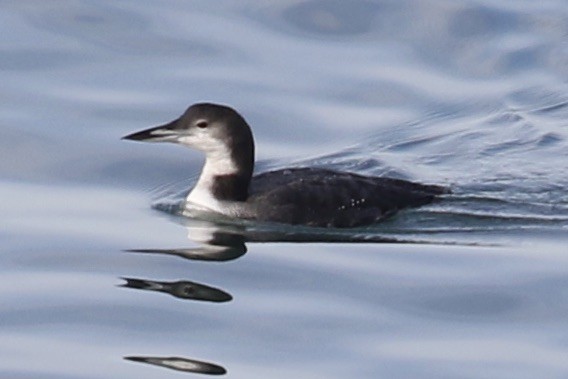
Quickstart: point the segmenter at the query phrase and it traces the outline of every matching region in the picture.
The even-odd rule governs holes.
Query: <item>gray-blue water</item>
[[[568,369],[568,6],[565,0],[529,1],[446,0],[318,1],[33,1],[0,1],[0,276],[0,378],[179,378],[224,372],[232,378],[567,378]],[[174,216],[162,211],[193,183],[203,161],[198,153],[168,144],[138,144],[119,141],[122,135],[174,119],[190,104],[201,100],[230,104],[245,116],[256,132],[258,171],[289,166],[314,165],[452,186],[454,194],[437,203],[404,213],[382,224],[354,230],[318,232],[297,228],[253,225],[234,227]]]

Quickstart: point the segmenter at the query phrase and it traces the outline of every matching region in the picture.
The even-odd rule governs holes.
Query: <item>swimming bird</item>
[[[440,195],[450,192],[446,187],[422,184],[399,179],[370,176],[313,167],[289,168],[266,172],[253,177],[254,161],[254,141],[251,129],[245,119],[231,107],[209,103],[199,103],[190,106],[180,117],[169,123],[127,135],[122,139],[151,142],[172,142],[205,152],[206,160],[197,183],[187,196],[185,206],[234,218],[318,227],[353,227],[375,223],[393,215],[401,209],[428,204]]]

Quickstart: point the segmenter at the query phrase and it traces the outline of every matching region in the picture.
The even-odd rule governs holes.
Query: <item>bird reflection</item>
[[[122,278],[127,282],[119,286],[123,287],[167,293],[173,296],[181,299],[214,302],[226,302],[232,300],[232,296],[228,293],[220,289],[194,282],[188,281],[164,282],[132,278]]]
[[[188,230],[188,239],[197,246],[178,248],[143,248],[124,250],[129,253],[156,254],[179,257],[190,260],[226,262],[240,258],[248,251],[245,242],[403,242],[392,239],[374,235],[363,234],[354,234],[353,231],[324,230],[277,226],[278,225],[230,225],[207,221],[184,218],[179,219]],[[232,300],[232,295],[220,289],[187,280],[182,280],[170,282],[128,277],[123,277],[124,282],[121,287],[166,293],[179,299],[214,302],[228,302]],[[228,371],[220,365],[182,357],[128,356],[123,359],[137,362],[141,362],[180,371],[213,375],[223,375]]]
[[[124,251],[132,253],[159,254],[166,256],[175,256],[190,260],[209,261],[230,261],[238,258],[246,254],[245,237],[239,229],[219,227],[214,223],[195,223],[187,227],[189,240],[198,246],[170,249],[157,248],[153,249],[130,249]],[[229,293],[223,290],[203,284],[187,280],[174,281],[170,282],[128,277],[121,277],[125,282],[121,287],[166,293],[180,299],[221,303],[231,301],[232,297]],[[222,375],[227,372],[225,368],[216,364],[183,357],[134,356],[126,356],[125,360],[145,363],[184,372],[214,375]]]
[[[193,373],[197,373],[213,375],[222,375],[227,372],[225,368],[219,365],[202,361],[180,357],[154,357],[132,356],[123,357],[127,360],[155,365],[167,368],[174,370]]]
[[[199,245],[195,247],[171,248],[140,248],[123,250],[129,253],[156,254],[175,256],[190,260],[211,261],[221,262],[234,260],[244,255],[248,251],[245,242],[297,242],[306,243],[311,242],[386,243],[399,243],[412,242],[371,234],[347,232],[343,230],[319,230],[315,228],[293,227],[288,226],[284,229],[280,226],[268,225],[251,227],[243,225],[225,225],[212,222],[192,220],[185,220],[184,224],[188,232],[188,240]]]
[[[188,239],[199,244],[201,246],[188,248],[160,249],[162,248],[150,249],[131,249],[125,250],[126,252],[137,253],[170,255],[192,260],[209,261],[228,261],[236,259],[240,257],[246,253],[247,249],[245,245],[245,236],[242,234],[214,229],[199,227],[201,228],[188,228]]]

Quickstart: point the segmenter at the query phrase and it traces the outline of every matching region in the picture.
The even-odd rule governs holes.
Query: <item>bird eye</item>
[[[196,126],[200,128],[206,128],[208,125],[209,124],[205,121],[200,121],[196,123]]]

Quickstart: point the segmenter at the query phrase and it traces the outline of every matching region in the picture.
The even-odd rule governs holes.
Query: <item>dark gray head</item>
[[[249,154],[254,148],[253,138],[250,128],[242,116],[230,107],[211,103],[199,103],[191,106],[177,119],[167,124],[137,132],[123,137],[123,139],[149,142],[174,142],[209,153],[217,153],[228,148],[233,153]]]
[[[239,178],[241,188],[246,181],[245,190],[247,190],[254,166],[254,143],[252,133],[249,126],[242,116],[230,107],[211,103],[198,103],[189,107],[181,117],[167,124],[127,135],[122,139],[151,142],[173,142],[205,152],[207,160],[202,175],[209,177],[235,176]]]

